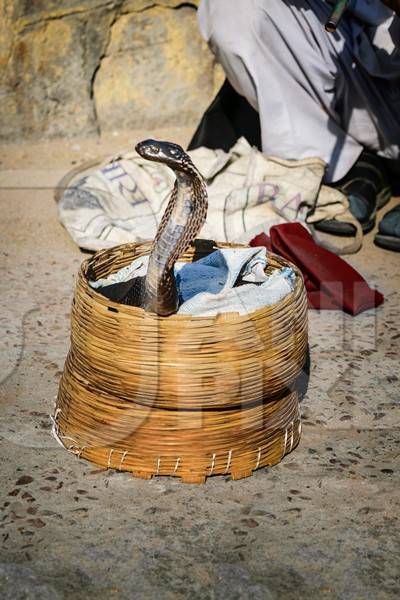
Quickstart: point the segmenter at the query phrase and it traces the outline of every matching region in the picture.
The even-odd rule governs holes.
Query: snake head
[[[147,139],[138,143],[135,147],[136,150],[139,155],[146,159],[158,162],[165,164],[174,170],[185,170],[185,166],[192,162],[182,147],[174,143],[166,141],[160,141],[151,139]]]

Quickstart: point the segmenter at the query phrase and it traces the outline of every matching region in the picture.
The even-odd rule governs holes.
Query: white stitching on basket
[[[224,472],[225,475],[228,471],[231,464],[232,454],[232,450],[230,450],[228,454],[228,459],[225,471]]]
[[[114,451],[114,449],[110,449],[108,460],[108,463],[107,468],[110,469],[111,467],[111,458]]]
[[[302,428],[302,417],[300,407],[298,407],[298,411],[297,415],[298,421],[298,433],[299,437],[301,436]]]
[[[86,448],[88,447],[84,445],[80,450],[78,454],[77,453],[78,458],[81,458],[82,453],[85,448]]]
[[[74,454],[79,455],[80,449],[77,441],[73,438],[69,436],[60,435],[58,420],[58,415],[61,414],[61,409],[57,408],[55,412],[54,417],[50,414],[49,417],[53,424],[51,430],[51,434],[60,446],[70,452]],[[73,442],[68,448],[64,443],[64,439]],[[72,449],[75,448],[75,450]]]
[[[288,434],[288,430],[286,428],[285,433],[285,435],[283,448],[282,457],[280,458],[283,458],[285,456],[286,452],[286,447]]]
[[[177,472],[180,461],[180,457],[177,458],[179,459],[177,459],[173,473],[175,474]]]
[[[293,447],[294,435],[294,421],[292,421],[291,426],[291,436],[289,452],[291,451]]]
[[[259,466],[261,458],[261,451],[262,453],[261,446],[258,450],[257,463],[256,461],[255,470],[259,467]]]
[[[72,445],[76,445],[78,448],[78,442],[73,438],[69,436],[67,436],[59,435],[60,439],[63,440],[69,440],[75,443]]]
[[[216,457],[216,453],[213,453],[212,458],[211,466],[209,474],[209,476],[211,476],[213,472],[215,467]]]
[[[119,471],[120,469],[121,471],[122,465],[128,452],[126,449],[122,454],[119,467]]]
[[[157,462],[157,466],[156,475],[160,474],[159,473],[161,460],[160,457],[158,457]]]
[[[51,433],[54,438],[61,447],[65,449],[65,446],[62,441],[59,435],[59,427],[57,421],[56,423],[57,413],[55,416],[49,415],[51,420],[53,424],[52,426]]]

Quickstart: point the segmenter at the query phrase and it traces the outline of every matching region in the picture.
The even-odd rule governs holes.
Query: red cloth
[[[360,274],[341,258],[328,250],[316,244],[307,230],[299,223],[288,223],[271,227],[269,236],[263,233],[257,236],[250,242],[250,246],[265,246],[269,250],[282,256],[295,264],[302,272],[305,282],[310,308],[319,309],[331,309],[342,310],[352,315],[356,315],[365,310],[378,306],[384,302],[384,296],[379,292],[370,288]]]

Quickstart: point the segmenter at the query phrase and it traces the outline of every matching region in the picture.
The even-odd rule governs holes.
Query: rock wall
[[[112,128],[125,129],[194,123],[210,101],[223,78],[212,55],[198,33],[196,7],[197,1],[184,3],[174,0],[0,0],[0,139],[13,141],[64,136],[88,135]]]

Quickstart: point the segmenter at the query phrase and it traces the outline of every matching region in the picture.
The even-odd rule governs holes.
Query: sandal
[[[396,251],[400,251],[400,204],[385,214],[379,225],[379,229],[374,239],[375,244],[386,249]]]
[[[388,203],[391,197],[391,188],[388,181],[384,164],[377,155],[364,151],[347,175],[339,182],[332,186],[339,190],[347,196],[349,203],[349,209],[352,215],[358,220],[361,225],[363,233],[367,233],[372,230],[375,225],[377,211]],[[324,220],[313,224],[317,230],[335,235],[351,236],[355,235],[355,227],[351,223],[334,219],[336,220]]]

